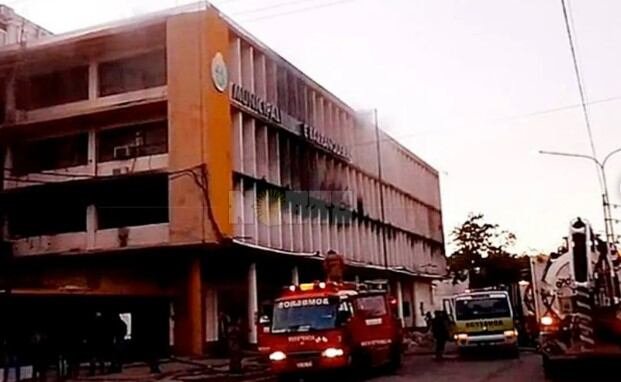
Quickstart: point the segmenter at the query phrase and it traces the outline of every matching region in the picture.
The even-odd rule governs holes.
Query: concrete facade
[[[0,4],[0,46],[8,45],[18,43],[51,35],[51,33],[42,27],[20,16],[11,8],[5,5]]]
[[[135,313],[140,317],[158,313],[160,330],[176,354],[197,354],[206,351],[222,336],[217,317],[223,312],[242,319],[249,326],[249,344],[257,341],[253,322],[264,300],[271,298],[284,284],[321,278],[321,255],[332,249],[346,256],[349,278],[389,278],[402,302],[401,313],[407,325],[419,324],[418,302],[431,281],[445,274],[438,172],[380,130],[381,178],[377,158],[375,127],[369,121],[226,18],[217,9],[205,4],[200,9],[195,5],[88,30],[29,41],[0,48],[0,82],[3,86],[0,137],[4,154],[3,201],[5,258],[9,263],[0,274],[1,287],[23,297],[51,296],[70,301],[87,298],[131,310],[126,301],[154,301]]]

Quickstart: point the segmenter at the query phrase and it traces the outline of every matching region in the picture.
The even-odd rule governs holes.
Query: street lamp
[[[605,167],[609,159],[614,155],[621,152],[621,148],[617,148],[607,154],[601,162],[593,156],[581,154],[570,153],[539,150],[540,154],[560,156],[578,158],[587,159],[595,163],[598,167],[598,168],[602,182],[601,186],[602,188],[603,207],[605,226],[605,231],[609,248],[610,249],[613,242],[615,242],[614,229],[612,222],[612,216],[610,208],[610,201],[606,176]]]

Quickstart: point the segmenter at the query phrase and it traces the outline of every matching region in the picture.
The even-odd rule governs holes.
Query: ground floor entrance
[[[253,348],[258,344],[257,319],[284,288],[292,284],[323,280],[323,257],[297,255],[241,246],[209,248],[170,249],[122,256],[35,259],[18,264],[0,276],[0,319],[1,337],[12,336],[17,348],[26,349],[34,334],[43,333],[46,339],[46,354],[53,358],[65,353],[74,354],[85,360],[94,355],[93,343],[103,343],[103,352],[111,352],[110,340],[116,327],[124,327],[123,341],[122,358],[127,361],[144,359],[148,356],[216,354],[225,355],[234,331],[243,348]],[[399,313],[407,327],[425,325],[423,315],[430,307],[431,281],[377,267],[347,266],[345,279],[355,281],[386,279],[390,281],[393,296],[400,305]],[[20,352],[31,353],[29,349]]]
[[[33,363],[39,358],[52,365],[58,362],[88,362],[95,357],[108,363],[115,359],[125,362],[145,359],[155,352],[160,358],[169,354],[170,334],[170,300],[165,298],[114,296],[77,296],[43,295],[2,295],[2,323],[0,331],[4,346],[2,352],[19,357],[23,364]]]

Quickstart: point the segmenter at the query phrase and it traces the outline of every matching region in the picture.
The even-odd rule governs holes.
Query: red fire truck
[[[271,318],[264,315],[259,322],[259,350],[269,358],[272,370],[284,381],[294,376],[325,370],[363,370],[369,367],[384,365],[394,369],[400,367],[402,351],[402,325],[396,314],[396,301],[390,298],[385,287],[381,287],[379,283],[369,282],[361,284],[355,283],[327,281],[288,286],[274,302]]]

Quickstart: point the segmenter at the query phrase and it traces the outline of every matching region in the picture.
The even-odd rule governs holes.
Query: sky
[[[596,232],[603,231],[601,193],[595,166],[587,160],[540,155],[538,150],[591,154],[565,28],[560,0],[213,0],[213,4],[300,69],[355,108],[378,108],[381,127],[441,173],[443,218],[446,236],[471,213],[483,213],[487,220],[517,234],[517,252],[553,251],[567,232],[570,219],[580,216],[592,222]],[[621,2],[614,0],[568,0],[597,154],[601,158],[621,144]],[[56,34],[193,2],[181,0],[4,0],[13,9]],[[612,203],[620,203],[621,154],[608,161],[607,174]],[[613,209],[613,216],[621,220],[621,209]]]

